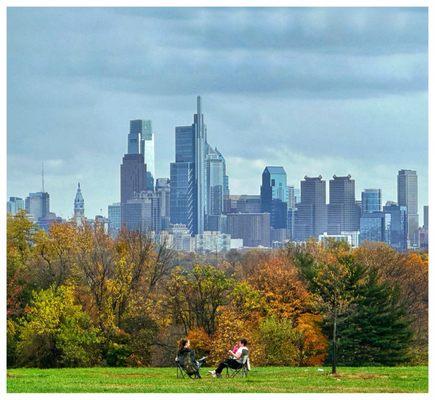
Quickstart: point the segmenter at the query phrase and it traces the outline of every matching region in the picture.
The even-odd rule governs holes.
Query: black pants
[[[241,365],[237,360],[230,358],[228,358],[219,364],[215,371],[217,374],[221,374],[222,370],[228,366],[230,368],[234,369],[238,369],[242,366]]]

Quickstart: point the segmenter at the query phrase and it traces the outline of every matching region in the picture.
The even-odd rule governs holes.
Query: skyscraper
[[[407,220],[406,215],[406,207],[400,206],[396,203],[388,201],[383,208],[384,214],[390,216],[385,220],[390,223],[386,225],[386,240],[389,245],[399,251],[407,250],[407,229],[406,224]]]
[[[152,122],[149,120],[130,120],[130,131],[128,137],[128,154],[142,154],[144,157],[144,161],[146,165],[146,171],[147,181],[146,179],[147,190],[154,190],[155,169],[154,138],[154,134],[152,130]]]
[[[194,116],[194,123],[190,126],[186,126],[176,127],[176,159],[174,163],[171,163],[171,176],[170,180],[171,188],[171,222],[185,224],[188,228],[192,235],[200,234],[204,232],[204,227],[205,217],[207,213],[207,193],[206,170],[207,132],[202,111],[201,97],[197,95],[197,112]]]
[[[426,205],[424,207],[424,223],[423,228],[427,230],[429,229],[429,207],[430,206]]]
[[[385,235],[386,231],[385,227],[386,221],[385,214],[382,212],[372,212],[370,213],[366,213],[361,216],[360,229],[360,241],[361,243],[365,241],[384,242],[385,240]]]
[[[125,205],[127,201],[135,197],[139,193],[146,190],[146,167],[143,156],[142,154],[125,154],[120,168],[121,182],[121,224],[125,224]]]
[[[403,170],[403,169],[398,172],[397,180],[398,202],[398,206],[405,206],[407,209],[407,238],[409,246],[417,246],[418,242],[416,235],[419,226],[418,205],[418,180],[416,171],[412,170]]]
[[[110,235],[110,236],[115,237],[119,232],[121,228],[121,203],[118,202],[108,206],[108,216],[109,222],[108,231]]]
[[[361,194],[361,213],[368,213],[372,212],[381,211],[382,198],[381,193],[381,189],[365,189]]]
[[[160,204],[160,214],[162,221],[162,229],[166,229],[169,227],[170,219],[170,180],[167,178],[158,178],[156,181],[156,194],[158,195]]]
[[[50,212],[49,201],[49,194],[46,192],[37,192],[35,193],[29,193],[29,195],[25,201],[25,207],[28,214],[32,215],[36,222],[37,221],[42,218],[46,218]]]
[[[222,155],[217,148],[213,149],[207,144],[206,165],[206,176],[207,198],[207,214],[212,215],[221,215],[223,212],[223,206],[225,186],[225,161]]]
[[[230,238],[243,239],[243,245],[246,247],[256,247],[261,246],[266,247],[270,247],[270,213],[239,213],[237,214],[228,214],[227,219],[228,233],[232,236]]]
[[[262,183],[260,191],[261,193],[261,211],[271,213],[271,226],[276,229],[287,229],[287,209],[288,197],[287,176],[283,167],[277,166],[267,166],[264,170],[262,176]]]
[[[322,180],[322,176],[316,177],[306,177],[301,182],[301,202],[296,204],[297,210],[295,216],[295,223],[294,232],[295,240],[300,241],[304,241],[311,237],[317,238],[327,230],[327,216],[326,193],[326,182]]]
[[[22,198],[16,197],[10,197],[8,202],[7,203],[7,213],[11,214],[12,215],[16,215],[20,210],[25,209],[24,201]]]
[[[332,180],[329,181],[329,194],[328,217],[328,234],[336,235],[341,233],[343,231],[357,231],[359,228],[359,218],[360,220],[359,209],[355,202],[355,182],[350,175],[341,177],[334,175]]]
[[[74,215],[73,219],[77,225],[82,225],[84,221],[85,216],[84,215],[84,199],[81,192],[80,183],[78,183],[77,191],[76,194],[74,202]]]

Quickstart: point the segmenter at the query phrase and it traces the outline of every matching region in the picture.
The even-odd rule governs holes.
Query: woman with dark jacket
[[[205,361],[206,357],[202,357],[200,360],[195,360],[195,355],[194,351],[190,347],[190,341],[187,339],[181,339],[179,342],[177,355],[176,360],[183,369],[189,374],[194,374],[200,378],[199,372],[199,368],[202,366]]]

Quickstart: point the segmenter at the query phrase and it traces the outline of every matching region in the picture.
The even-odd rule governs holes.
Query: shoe
[[[207,371],[213,376],[211,377],[216,377],[217,375],[215,371],[215,370],[211,371]]]
[[[222,375],[220,374],[215,373],[215,377],[218,378],[222,378]]]

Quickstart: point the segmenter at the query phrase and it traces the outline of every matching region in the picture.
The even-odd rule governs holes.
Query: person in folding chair
[[[177,368],[177,378],[180,377],[184,378],[186,376],[193,379],[201,379],[200,368],[205,361],[206,357],[196,360],[194,351],[190,347],[190,341],[187,339],[181,339],[179,343],[179,349],[175,360]]]
[[[211,377],[221,378],[223,369],[227,368],[227,375],[233,377],[241,372],[243,376],[247,376],[247,374],[250,368],[249,365],[249,350],[247,346],[247,339],[240,339],[238,344],[238,348],[236,352],[229,350],[230,357],[225,360],[221,362],[215,370],[208,372],[213,376]],[[230,375],[229,370],[233,370]]]

